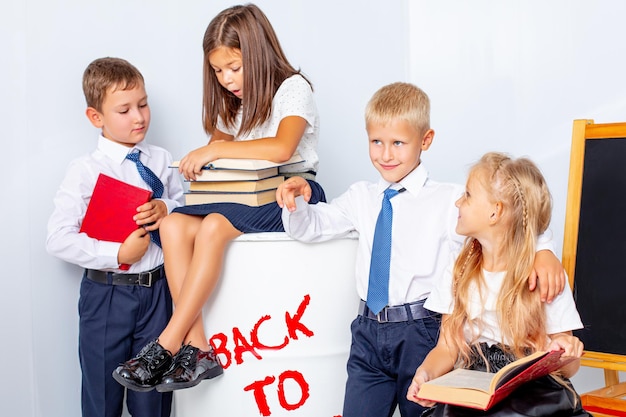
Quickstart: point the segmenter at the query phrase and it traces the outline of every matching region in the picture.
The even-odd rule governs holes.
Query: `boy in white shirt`
[[[99,58],[88,65],[83,76],[83,88],[87,104],[86,115],[93,126],[101,130],[96,150],[71,162],[54,200],[55,208],[49,220],[46,246],[49,253],[85,269],[82,279],[79,304],[79,352],[82,375],[82,414],[86,417],[121,417],[125,390],[111,376],[117,366],[138,354],[139,350],[158,336],[167,323],[172,313],[172,302],[163,267],[163,255],[160,246],[152,240],[149,232],[157,231],[161,221],[170,211],[182,204],[183,188],[177,172],[168,168],[172,161],[170,153],[162,148],[147,144],[144,140],[151,120],[143,76],[133,65],[119,58]],[[138,207],[134,219],[138,227],[122,243],[97,240],[79,231],[97,179],[101,173],[138,187],[153,191],[154,199]],[[141,393],[128,390],[127,407],[133,417],[169,417],[171,408],[171,393],[163,394],[157,392]],[[161,182],[158,191],[147,184],[140,173],[137,164],[128,155],[138,158]],[[128,269],[122,269],[122,265],[131,265]]]

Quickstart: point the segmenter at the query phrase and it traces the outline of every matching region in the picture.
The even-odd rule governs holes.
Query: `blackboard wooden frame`
[[[573,126],[572,141],[565,222],[562,260],[569,277],[569,283],[576,291],[577,279],[581,280],[586,277],[576,275],[577,257],[579,232],[581,217],[581,198],[583,194],[583,175],[585,168],[585,152],[587,148],[588,141],[599,139],[622,139],[626,142],[626,123],[595,124],[593,120],[575,120]],[[619,378],[618,371],[626,371],[626,355],[597,351],[586,351],[581,361],[582,365],[604,369],[605,383],[607,387],[619,384]],[[610,285],[605,286],[607,292],[611,290]],[[626,300],[626,294],[622,294],[623,299]],[[626,164],[626,155],[624,155],[624,164]],[[585,294],[577,294],[579,298]],[[619,192],[622,190],[613,190]]]

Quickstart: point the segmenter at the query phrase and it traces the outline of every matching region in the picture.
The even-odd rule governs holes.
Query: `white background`
[[[435,143],[422,159],[436,180],[463,182],[467,166],[488,150],[498,150],[531,157],[540,165],[552,189],[555,206],[552,228],[560,251],[563,229],[572,121],[583,117],[601,123],[626,121],[626,84],[623,70],[626,58],[622,17],[626,14],[626,3],[616,0],[437,1],[415,0],[375,1],[352,0],[280,1],[257,1],[273,24],[290,61],[312,80],[321,117],[320,172],[318,178],[332,199],[356,180],[378,178],[368,160],[362,109],[377,88],[393,81],[414,81],[431,96]],[[143,72],[152,110],[152,121],[148,141],[169,148],[176,159],[206,141],[201,126],[201,100],[202,36],[210,19],[233,1],[165,1],[7,0],[0,7],[0,119],[3,162],[0,171],[4,186],[0,211],[2,267],[0,305],[3,375],[0,384],[0,403],[6,416],[80,416],[76,305],[81,270],[49,256],[44,247],[47,219],[52,210],[52,199],[70,160],[93,149],[97,133],[85,118],[80,76],[88,63],[99,56],[118,56],[128,59]],[[573,381],[581,393],[603,385],[601,370],[582,369]]]

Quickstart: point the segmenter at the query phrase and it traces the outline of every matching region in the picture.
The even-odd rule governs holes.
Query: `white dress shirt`
[[[172,161],[171,154],[165,149],[142,142],[131,149],[100,136],[96,150],[72,161],[54,199],[54,210],[49,219],[46,246],[49,253],[66,261],[85,268],[109,271],[135,273],[149,270],[164,263],[162,251],[155,243],[151,242],[146,253],[141,260],[131,265],[129,271],[119,271],[117,257],[121,243],[96,240],[79,231],[98,176],[102,173],[136,186],[150,190],[139,174],[135,162],[126,159],[126,155],[131,152],[141,151],[140,160],[159,177],[164,185],[164,193],[160,199],[166,203],[169,212],[182,204],[183,198],[182,182],[177,170],[169,167]]]
[[[427,298],[434,284],[459,248],[464,238],[455,233],[457,210],[454,204],[464,189],[458,185],[439,183],[429,179],[425,168],[421,165],[394,187],[407,189],[390,200],[393,208],[392,245],[390,265],[389,305],[400,305]],[[373,238],[377,218],[381,207],[384,190],[391,185],[382,179],[376,183],[364,182],[355,183],[343,194],[328,204],[307,205],[301,197],[296,198],[297,209],[292,213],[283,208],[283,221],[286,232],[295,239],[310,242],[318,242],[344,236],[355,229],[359,234],[359,238],[355,270],[357,291],[361,299],[366,300]]]

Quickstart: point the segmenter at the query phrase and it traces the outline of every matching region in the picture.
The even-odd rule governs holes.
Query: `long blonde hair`
[[[490,195],[493,203],[500,202],[503,208],[503,220],[507,225],[503,240],[503,252],[507,260],[506,273],[497,301],[497,312],[503,340],[507,342],[512,353],[517,357],[525,356],[530,352],[543,349],[547,340],[545,315],[538,291],[530,291],[528,281],[535,258],[537,237],[547,229],[551,220],[552,199],[543,175],[534,163],[527,158],[511,159],[507,154],[491,152],[486,154],[470,170],[470,177],[480,180]],[[481,245],[474,237],[468,237],[454,266],[454,310],[447,321],[444,334],[451,338],[460,353],[459,360],[464,365],[470,365],[470,347],[477,340],[466,340],[463,332],[464,326],[470,322],[468,301],[471,288],[485,288],[482,266],[483,262]],[[481,329],[481,322],[472,323]]]

